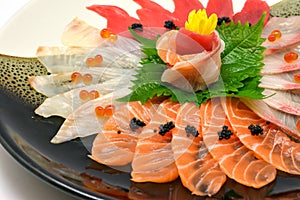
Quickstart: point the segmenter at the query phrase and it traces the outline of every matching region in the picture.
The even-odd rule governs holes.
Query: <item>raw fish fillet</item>
[[[201,105],[201,117],[202,131],[204,142],[213,158],[217,160],[220,166],[220,167],[227,176],[244,185],[256,188],[262,187],[273,181],[276,177],[276,169],[272,165],[257,157],[255,152],[250,150],[245,146],[243,144],[235,134],[232,134],[229,139],[225,139],[219,140],[218,132],[222,131],[225,125],[230,131],[234,132],[222,107],[220,99],[212,99]],[[237,127],[241,124],[239,122],[235,122]]]
[[[232,98],[228,98],[222,102],[224,108],[225,108],[228,118],[231,123],[234,130],[241,141],[246,147],[254,151],[258,156],[266,161],[271,164],[278,169],[288,173],[293,174],[300,175],[300,144],[293,141],[282,131],[280,127],[268,122],[257,115],[238,99]],[[255,125],[259,125],[263,130],[263,134],[253,136],[248,128],[251,124]]]
[[[182,184],[187,188],[194,194],[202,196],[210,196],[216,194],[220,189],[226,180],[226,175],[221,170],[218,163],[212,157],[204,143],[201,131],[200,118],[200,109],[195,104],[191,103],[185,103],[179,109],[175,123],[176,129],[173,133],[172,144],[172,148],[174,155],[175,160],[178,171]],[[186,130],[187,126],[194,127],[199,135],[195,137],[195,136],[190,133],[188,137]]]

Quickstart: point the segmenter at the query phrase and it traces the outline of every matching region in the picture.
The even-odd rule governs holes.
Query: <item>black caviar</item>
[[[231,22],[230,18],[228,17],[220,17],[222,18],[218,18],[218,20],[217,25],[221,25],[223,22],[227,23]]]
[[[164,27],[170,30],[174,30],[178,28],[177,27],[172,20],[167,20],[166,22],[165,20]]]
[[[172,129],[175,128],[175,124],[171,121],[169,122],[168,122],[165,124],[161,124],[159,127],[159,134],[163,136]]]
[[[222,127],[222,131],[218,132],[219,140],[225,139],[229,139],[232,134],[233,134],[231,130],[228,129],[228,126],[223,125],[225,126]]]
[[[195,137],[199,136],[199,132],[197,130],[194,126],[187,125],[185,128],[186,134],[188,138],[190,135],[191,135]]]
[[[129,124],[129,126],[133,131],[145,126],[146,126],[146,123],[138,119],[137,120],[134,116],[134,118],[132,118]]]
[[[131,29],[136,30],[143,31],[143,25],[139,23],[134,23],[131,25]]]
[[[252,124],[248,126],[249,131],[250,129],[251,135],[255,136],[253,135],[259,136],[257,135],[263,134],[263,129],[260,125],[256,124],[258,125],[254,125]]]
[[[119,130],[118,129],[117,134],[121,134],[121,131]]]

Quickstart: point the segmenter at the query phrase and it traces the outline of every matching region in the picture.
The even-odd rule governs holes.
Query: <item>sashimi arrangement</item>
[[[206,8],[197,0],[173,0],[176,9],[172,12],[149,0],[133,0],[142,7],[137,12],[139,19],[132,17],[124,10],[116,6],[100,5],[92,5],[87,8],[97,13],[107,19],[107,27],[100,29],[92,26],[77,17],[67,25],[62,37],[63,47],[38,47],[37,57],[47,69],[50,75],[29,77],[29,83],[34,89],[48,97],[34,112],[44,117],[59,116],[66,119],[51,141],[56,144],[96,134],[90,157],[94,161],[110,166],[131,165],[131,177],[133,182],[147,182],[164,183],[180,178],[182,184],[194,194],[202,196],[212,196],[218,193],[228,178],[249,187],[260,188],[274,181],[279,170],[296,176],[300,175],[300,62],[298,56],[300,52],[300,16],[282,17],[270,17],[270,8],[266,2],[259,0],[247,0],[241,12],[233,14],[232,0],[209,0]]]

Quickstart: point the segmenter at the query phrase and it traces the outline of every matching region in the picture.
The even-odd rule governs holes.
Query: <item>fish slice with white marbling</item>
[[[272,17],[264,28],[262,33],[262,37],[267,39],[273,30],[279,30],[282,34],[281,38],[273,42],[266,40],[262,45],[267,48],[265,52],[263,53],[268,54],[273,53],[273,52],[289,46],[294,44],[298,42],[300,42],[300,16],[292,16],[288,18],[280,17]]]
[[[285,112],[289,114],[300,116],[300,94],[294,94],[293,92],[265,89],[262,94],[269,97],[263,99],[264,102],[269,105],[269,106],[281,111]]]
[[[277,90],[300,90],[300,83],[296,82],[293,75],[300,74],[300,70],[296,70],[298,71],[287,72],[289,73],[271,74],[263,75],[263,76],[260,80],[261,84],[260,82],[259,87],[264,88],[272,89]]]
[[[40,93],[44,94],[45,96],[50,97],[69,91],[76,88],[81,88],[87,85],[82,81],[78,82],[79,83],[72,82],[71,75],[72,77],[72,73],[67,73],[65,74],[54,74],[41,76],[37,76],[29,77],[28,79],[30,86]],[[76,71],[83,75],[90,74],[92,79],[91,83],[87,84],[88,85],[92,84],[96,84],[107,81],[111,79],[117,78],[121,79],[126,78],[130,78],[135,73],[133,69],[129,69],[107,68],[95,67],[87,70],[81,71]]]
[[[69,115],[64,122],[54,137],[52,138],[51,143],[60,143],[64,142],[69,141],[78,137],[85,137],[94,134],[99,133],[102,129],[103,126],[107,119],[106,117],[97,117],[95,112],[95,108],[99,106],[103,107],[103,108],[109,105],[113,105],[117,109],[120,105],[124,105],[125,103],[118,102],[116,99],[120,98],[130,93],[130,90],[126,88],[121,88],[121,89],[90,101],[89,101],[82,105]]]
[[[132,84],[130,80],[133,79],[129,76],[123,76],[123,78],[120,77],[108,80],[103,83],[100,83],[83,87],[73,89],[67,92],[58,94],[54,96],[47,98],[35,111],[35,113],[44,117],[56,116],[60,116],[65,118],[75,110],[83,104],[87,102],[81,99],[80,98],[80,92],[83,90],[90,92],[94,90],[98,91],[99,95],[102,96],[115,91],[124,87],[125,86],[130,87]]]
[[[284,55],[287,53],[292,51],[293,52],[298,53],[299,56],[300,54],[300,43],[297,43],[297,44],[290,47],[286,48],[283,49],[266,56],[262,62],[265,64],[262,69],[261,72],[261,74],[274,74],[288,72],[296,70],[300,70],[300,60],[296,60],[293,62],[289,63],[284,60]]]
[[[299,123],[300,118],[299,116],[288,114],[284,112],[282,112],[269,106],[262,100],[255,100],[251,99],[241,98],[240,100],[245,104],[256,114],[263,119],[271,122],[278,126],[283,128],[287,134],[298,140],[300,140],[300,129],[296,126],[300,126],[300,121]]]

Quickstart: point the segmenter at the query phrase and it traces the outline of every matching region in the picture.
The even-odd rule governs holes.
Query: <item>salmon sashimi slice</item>
[[[175,122],[176,129],[173,133],[172,144],[172,148],[177,168],[182,184],[194,194],[204,196],[208,195],[209,196],[216,194],[220,189],[226,180],[226,175],[220,168],[218,163],[213,159],[203,141],[200,123],[200,109],[193,103],[186,103],[181,106]]]
[[[156,182],[160,183],[172,181],[178,177],[178,173],[173,154],[172,149],[171,143],[172,137],[172,130],[175,126],[174,124],[180,104],[172,102],[165,100],[159,106],[155,114],[148,125],[144,127],[141,133],[138,137],[138,141],[136,147],[134,157],[132,163],[132,168],[133,170],[131,174],[133,181],[138,182]]]
[[[280,111],[270,106],[263,100],[258,100],[250,99],[242,98],[244,99],[239,99],[245,104],[254,112],[260,117],[267,121],[269,121],[280,127],[285,130],[288,135],[298,140],[300,140],[300,118],[296,115],[289,114],[285,112]],[[287,99],[287,97],[286,96],[283,100]],[[300,100],[295,100],[298,101]]]
[[[232,133],[228,139],[221,135],[224,139],[220,139],[220,135],[224,130],[227,136],[232,132],[232,128],[221,105],[220,99],[213,99],[201,105],[200,113],[201,119],[203,137],[205,144],[208,148],[210,153],[218,162],[221,168],[227,176],[244,185],[259,188],[268,184],[276,178],[276,168],[270,164],[261,159],[256,157],[256,153],[250,150],[244,145],[241,142],[238,137],[233,134]]]
[[[228,117],[237,135],[240,139],[243,144],[253,151],[260,157],[277,168],[278,169],[286,172],[292,174],[300,175],[300,144],[293,141],[277,126],[261,118],[257,115],[244,104],[240,100],[233,98],[228,98],[224,101],[222,103],[226,111]],[[262,130],[258,135],[252,135],[251,132],[253,133],[253,129],[249,128],[250,125],[257,127],[259,126]]]
[[[144,126],[149,123],[155,111],[155,105],[148,101],[144,106],[139,102],[130,102],[116,110],[112,117],[110,117],[103,127],[102,131],[98,134],[93,143],[91,158],[96,161],[103,164],[114,166],[119,166],[127,164],[131,162],[134,154],[138,136],[141,132]]]

